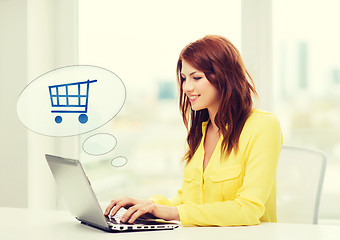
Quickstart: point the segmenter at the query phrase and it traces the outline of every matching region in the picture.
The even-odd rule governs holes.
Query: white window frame
[[[269,111],[273,111],[273,69],[272,28],[272,0],[242,0],[242,7],[241,5],[242,17],[242,49],[241,49],[243,60],[255,83],[255,86],[259,95],[259,100],[258,104],[259,108]]]
[[[60,67],[68,65],[76,65],[78,52],[77,41],[77,0],[27,0],[27,60],[28,82],[47,72]],[[27,132],[28,178],[28,208],[50,208],[55,209],[59,207],[60,203],[57,196],[55,182],[44,157],[46,153],[72,157],[78,157],[78,137],[57,138],[44,136],[29,131]]]

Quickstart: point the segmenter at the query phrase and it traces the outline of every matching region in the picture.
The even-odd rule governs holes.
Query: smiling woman
[[[209,35],[186,46],[181,52],[177,66],[177,73],[180,90],[180,107],[183,119],[188,131],[187,141],[188,145],[188,150],[184,157],[185,162],[183,184],[176,197],[169,199],[159,195],[153,197],[149,200],[142,200],[128,197],[113,199],[105,211],[105,215],[114,214],[123,206],[129,209],[124,215],[122,220],[131,223],[138,217],[148,213],[166,220],[180,220],[183,225],[216,226],[253,225],[262,222],[276,222],[276,169],[282,145],[282,135],[279,121],[274,114],[257,110],[252,108],[252,93],[256,94],[255,88],[248,80],[252,81],[245,67],[238,51],[229,40],[221,36]]]

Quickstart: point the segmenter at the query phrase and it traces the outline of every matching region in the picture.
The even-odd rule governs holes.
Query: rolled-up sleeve
[[[182,189],[178,190],[178,194],[174,197],[170,199],[168,199],[161,195],[155,195],[149,198],[149,200],[150,200],[157,204],[168,206],[177,206],[183,203],[182,200]]]

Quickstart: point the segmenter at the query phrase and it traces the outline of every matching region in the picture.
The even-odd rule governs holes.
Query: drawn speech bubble
[[[117,157],[113,159],[112,160],[111,162],[112,166],[117,167],[123,167],[127,162],[128,161],[127,158],[123,157],[124,156],[120,156],[118,157]]]
[[[117,115],[125,103],[126,95],[126,90],[123,82],[117,75],[110,71],[101,67],[80,65],[59,68],[44,74],[37,78],[27,85],[20,95],[17,104],[17,114],[24,125],[29,129],[39,134],[51,136],[72,136],[89,132],[102,126],[108,122]]]
[[[112,151],[116,146],[117,142],[116,138],[112,135],[107,133],[98,133],[87,138],[84,142],[82,146],[83,150],[88,154],[93,155],[103,155]]]

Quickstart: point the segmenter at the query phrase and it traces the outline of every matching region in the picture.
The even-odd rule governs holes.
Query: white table
[[[124,233],[109,233],[86,226],[81,224],[68,213],[63,211],[41,210],[22,209],[12,208],[0,208],[0,240],[15,240],[19,239],[32,240],[51,240],[55,239],[62,240],[85,240],[89,239],[94,240],[117,239],[144,240],[191,240],[217,240],[222,239],[235,240],[233,239],[262,240],[270,239],[276,240],[280,239],[285,240],[307,240],[340,239],[340,226],[336,225],[316,225],[294,224],[272,223],[262,223],[256,226],[232,227],[183,227],[173,230],[144,232]]]

